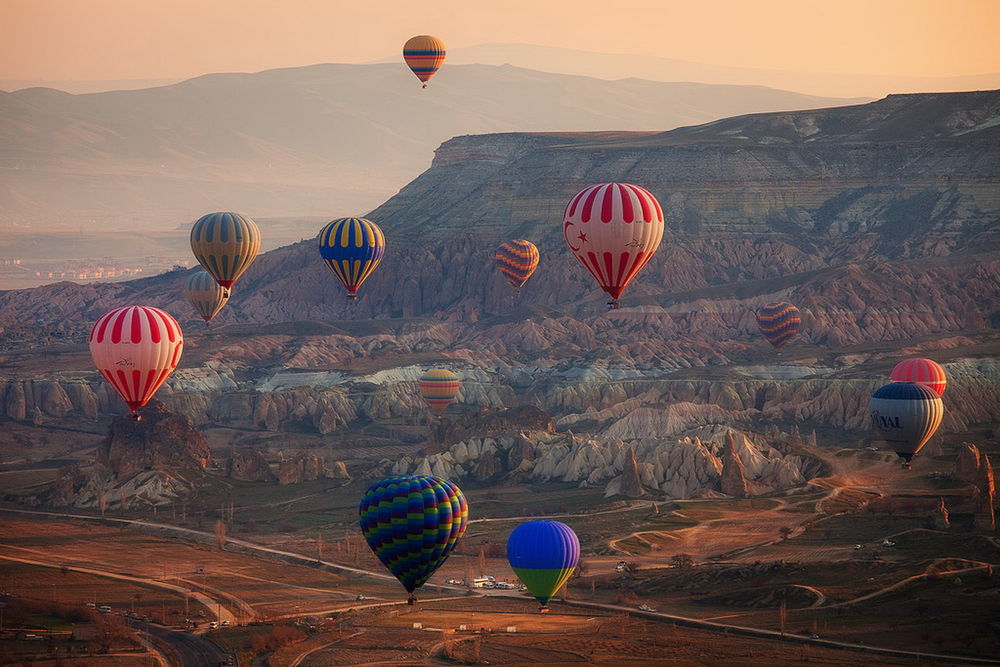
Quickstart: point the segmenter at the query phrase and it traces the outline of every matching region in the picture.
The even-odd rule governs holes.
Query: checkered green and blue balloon
[[[361,500],[359,509],[361,530],[372,551],[410,593],[425,583],[447,558],[468,526],[468,504],[460,489],[449,481],[427,475],[387,477],[371,485]]]

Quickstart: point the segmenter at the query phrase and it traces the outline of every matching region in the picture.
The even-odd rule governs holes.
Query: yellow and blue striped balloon
[[[189,277],[185,291],[185,297],[206,323],[212,320],[229,299],[228,291],[220,285],[205,270],[198,270]]]
[[[349,217],[336,219],[327,224],[321,231],[318,238],[319,250],[323,260],[331,271],[344,285],[347,290],[349,299],[355,299],[357,291],[363,283],[374,271],[382,259],[385,248],[385,238],[380,228],[373,222],[364,218]]]
[[[202,216],[193,226],[190,237],[191,248],[195,256],[203,267],[220,285],[228,290],[239,277],[244,273],[257,256],[261,245],[260,230],[251,218],[237,213],[227,212],[217,212]]]

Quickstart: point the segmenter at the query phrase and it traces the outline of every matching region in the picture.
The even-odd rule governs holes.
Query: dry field
[[[147,583],[148,587],[108,578],[102,589],[122,590],[128,586],[139,586],[148,598],[159,583],[182,587],[199,593],[213,601],[209,609],[210,617],[219,612],[218,605],[240,619],[299,613],[319,613],[353,606],[359,593],[375,601],[400,599],[401,589],[392,581],[331,572],[223,551],[208,545],[196,544],[93,523],[3,518],[0,522],[0,555],[52,565],[55,569],[35,568],[48,586],[59,582],[63,576],[58,568],[63,565],[136,578]],[[78,593],[81,601],[93,601],[94,591]],[[18,585],[29,588],[33,582],[21,580]],[[11,561],[0,560],[5,569]]]
[[[797,664],[842,665],[846,664],[893,665],[916,664],[912,661],[768,641],[677,627],[671,624],[637,619],[604,611],[579,610],[557,604],[552,613],[540,616],[531,602],[496,598],[480,598],[439,603],[423,603],[414,608],[364,615],[344,621],[337,630],[285,648],[272,658],[272,665],[291,665],[299,658],[302,666],[398,664],[440,664],[441,659],[449,657],[455,660],[478,660],[480,664],[507,665],[559,664],[588,665],[682,665]]]

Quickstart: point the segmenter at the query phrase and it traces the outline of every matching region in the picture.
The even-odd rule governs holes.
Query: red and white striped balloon
[[[90,334],[89,343],[93,360],[98,370],[123,398],[138,421],[137,409],[146,404],[176,367],[183,349],[183,337],[181,329],[175,319],[163,310],[146,306],[125,306],[106,313],[95,324]]]
[[[661,242],[664,229],[664,218],[662,208],[654,196],[642,187],[623,183],[604,183],[589,186],[572,198],[564,211],[564,237],[571,251],[612,298],[611,307],[618,308],[618,299],[625,288],[635,276],[649,261]]]
[[[933,390],[937,395],[942,396],[945,390],[947,382],[947,377],[942,367],[934,361],[924,358],[910,358],[902,361],[895,366],[890,375],[890,380],[894,382],[914,382],[922,384]]]

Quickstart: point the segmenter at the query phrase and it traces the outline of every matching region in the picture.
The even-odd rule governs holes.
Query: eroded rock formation
[[[255,449],[248,452],[233,452],[227,463],[227,476],[242,481],[257,481],[272,482],[277,481],[277,477],[271,469],[263,452],[259,449]]]
[[[988,455],[981,453],[978,473],[976,503],[974,519],[974,524],[977,529],[988,531],[996,530],[995,509],[995,500],[996,486],[992,466]]]
[[[326,478],[327,472],[325,464],[322,458],[314,454],[301,454],[289,460],[284,460],[279,463],[277,476],[279,484],[283,485],[292,484]]]
[[[736,439],[734,433],[726,432],[725,447],[722,459],[723,468],[720,480],[720,489],[722,493],[737,498],[746,498],[749,494],[749,486],[747,481],[743,464],[736,450]]]
[[[549,481],[574,482],[582,486],[603,487],[608,496],[656,490],[670,498],[689,498],[705,492],[721,493],[723,442],[729,428],[717,425],[697,430],[700,434],[674,439],[639,439],[628,442],[541,432],[494,438],[475,438],[460,442],[437,454],[382,461],[384,468],[394,474],[432,474],[457,481],[468,478],[479,480],[526,479],[543,482]],[[761,441],[753,441],[741,432],[733,437],[733,454],[745,471],[748,494],[758,494],[800,486],[822,469],[818,461],[793,454],[785,454]]]
[[[107,439],[97,448],[96,462],[106,467],[118,480],[128,478],[141,471],[154,469],[177,470],[207,467],[212,461],[211,452],[205,439],[185,416],[167,411],[163,404],[155,399],[141,410],[142,420],[137,422],[126,416],[120,416],[113,421]]]

